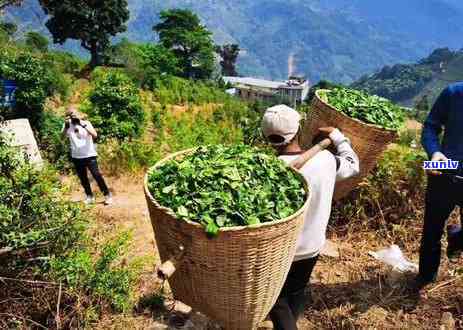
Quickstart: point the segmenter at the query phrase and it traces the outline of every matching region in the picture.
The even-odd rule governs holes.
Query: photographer
[[[105,205],[112,205],[112,196],[99,170],[97,160],[97,154],[93,140],[97,137],[97,133],[89,121],[83,120],[79,114],[75,106],[70,106],[66,114],[66,119],[62,133],[69,138],[71,149],[71,156],[78,176],[85,191],[86,195],[85,204],[93,204],[95,200],[88,177],[87,169],[91,172],[105,198]]]

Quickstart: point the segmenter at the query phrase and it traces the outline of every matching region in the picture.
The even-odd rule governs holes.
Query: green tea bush
[[[102,167],[106,173],[110,173],[112,175],[116,175],[127,172],[135,172],[146,168],[152,165],[161,158],[161,151],[158,143],[148,142],[138,139],[130,141],[124,141],[122,142],[112,139],[105,142],[105,144],[99,146],[98,153],[101,160]]]
[[[42,171],[35,170],[18,150],[8,147],[7,141],[0,137],[0,250],[4,253],[0,256],[9,255],[7,259],[0,259],[0,273],[13,271],[18,268],[27,267],[27,260],[36,258],[47,257],[61,254],[75,244],[80,238],[85,228],[82,211],[74,204],[64,199],[55,173],[46,169]]]
[[[234,122],[227,118],[220,122],[214,121],[214,117],[209,117],[200,113],[196,114],[189,112],[177,118],[171,114],[166,114],[163,119],[163,130],[160,131],[157,138],[164,144],[169,147],[169,150],[173,152],[201,145],[216,144],[220,143],[227,144],[239,143],[242,139],[242,134],[238,127],[234,127]]]
[[[110,70],[112,71],[97,71],[93,77],[93,87],[89,94],[89,101],[83,110],[88,114],[93,126],[97,129],[101,139],[115,138],[119,140],[125,140],[140,137],[144,130],[145,118],[145,114],[142,105],[139,91],[131,79],[125,74],[121,72]]]
[[[182,78],[174,77],[167,77],[159,81],[157,87],[154,91],[155,97],[160,104],[192,104],[199,105],[209,103],[220,103],[230,97],[230,96],[212,84],[200,81],[187,80]]]
[[[107,305],[117,312],[128,312],[133,306],[132,294],[134,285],[137,279],[138,267],[136,263],[132,265],[126,265],[122,257],[127,253],[130,237],[128,233],[123,233],[119,237],[107,241],[103,246],[98,248],[101,252],[95,257],[93,252],[88,248],[77,249],[64,256],[60,256],[51,260],[51,271],[52,277],[62,281],[73,291],[77,294],[84,294],[92,300],[91,304],[101,310]]]
[[[61,132],[64,122],[63,118],[50,111],[44,111],[39,126],[37,134],[39,147],[43,155],[48,161],[51,164],[57,169],[61,171],[68,171],[71,167],[69,150],[70,150],[68,139],[63,139]]]

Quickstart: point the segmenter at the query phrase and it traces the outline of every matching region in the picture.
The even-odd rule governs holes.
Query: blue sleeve
[[[446,121],[447,115],[449,111],[449,107],[450,89],[447,87],[440,95],[434,105],[424,124],[422,135],[422,144],[430,159],[434,153],[441,150],[441,144],[440,146],[439,136],[442,132],[442,128]]]

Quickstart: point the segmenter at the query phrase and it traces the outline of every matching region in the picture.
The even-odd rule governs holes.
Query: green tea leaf
[[[160,204],[173,210],[179,219],[188,219],[203,225],[207,233],[211,236],[217,235],[220,228],[227,227],[252,225],[277,220],[291,215],[302,207],[306,199],[306,195],[303,182],[300,176],[292,171],[280,160],[274,155],[260,149],[242,145],[230,146],[217,145],[199,148],[194,152],[181,160],[172,160],[155,169],[150,170],[148,176],[148,184],[150,192]]]

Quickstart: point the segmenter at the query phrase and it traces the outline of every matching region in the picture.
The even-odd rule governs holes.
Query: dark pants
[[[270,313],[270,317],[276,330],[297,330],[297,318],[303,313],[307,299],[306,288],[309,282],[313,270],[318,259],[318,256],[313,258],[294,262],[291,267],[283,288],[277,301]]]
[[[441,256],[441,241],[448,218],[457,205],[463,205],[463,181],[454,181],[451,177],[445,176],[429,176],[428,185],[426,195],[426,205],[420,253],[420,277],[424,282],[433,282],[437,277]],[[463,248],[463,232],[453,239],[459,240]]]
[[[88,176],[87,169],[90,171],[93,177],[96,181],[101,191],[105,196],[109,195],[109,190],[99,170],[97,161],[97,157],[89,157],[91,158],[77,159],[73,158],[72,160],[74,164],[77,174],[79,178],[87,196],[93,196],[93,191],[92,193],[91,187]]]

